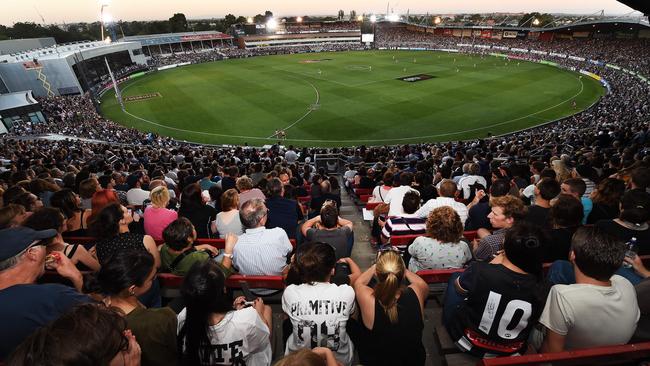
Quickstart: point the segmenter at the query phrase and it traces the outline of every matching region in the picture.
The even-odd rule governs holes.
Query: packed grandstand
[[[157,35],[124,40],[128,43],[155,40],[141,51],[146,63],[115,58],[112,73],[97,74],[73,96],[60,92],[33,97],[44,119],[14,118],[6,123],[0,153],[0,362],[9,365],[409,365],[646,364],[650,358],[650,87],[650,37],[646,20],[630,38],[628,23],[597,22],[545,31],[447,28],[384,21],[373,23],[373,42],[360,42],[362,27],[355,21],[287,25],[283,35],[231,37],[214,32],[201,37]],[[393,145],[323,147],[286,145],[275,136],[265,146],[196,144],[124,126],[99,114],[97,95],[134,76],[172,67],[242,58],[299,53],[359,51],[375,49],[423,49],[489,57],[498,54],[533,62],[544,62],[602,80],[608,92],[596,104],[574,115],[525,130],[473,140]]]

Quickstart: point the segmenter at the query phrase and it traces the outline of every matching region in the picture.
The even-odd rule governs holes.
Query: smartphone
[[[255,300],[257,297],[251,291],[248,283],[244,281],[240,281],[241,289],[247,302],[251,302]]]

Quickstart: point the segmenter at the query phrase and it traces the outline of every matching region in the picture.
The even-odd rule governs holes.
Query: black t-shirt
[[[515,342],[526,342],[530,330],[538,320],[543,304],[538,297],[538,285],[535,276],[528,274],[521,274],[510,270],[503,265],[484,262],[475,262],[465,270],[459,279],[461,287],[468,292],[466,300],[454,314],[455,319],[450,330],[453,341],[457,341],[464,335],[467,328],[481,337],[498,344],[511,344]],[[481,346],[474,345],[475,348],[481,349]],[[499,354],[497,351],[487,351]]]
[[[478,230],[480,228],[485,228],[491,230],[492,228],[490,221],[487,216],[488,216],[491,210],[489,202],[480,202],[469,209],[468,216],[465,225],[465,230],[468,231]]]
[[[592,210],[589,215],[587,219],[587,224],[594,224],[601,220],[609,220],[614,219],[618,217],[620,213],[618,205],[612,206],[596,203],[594,203]]]
[[[633,230],[618,224],[613,220],[600,220],[595,225],[595,226],[625,242],[629,241],[634,236],[637,240],[637,253],[640,255],[646,255],[650,254],[650,228],[646,228],[645,230]]]
[[[525,220],[530,223],[545,229],[551,229],[550,217],[549,216],[550,208],[546,208],[536,205],[532,205],[528,207],[527,214]]]
[[[191,221],[194,226],[197,233],[197,238],[210,238],[210,223],[215,220],[218,212],[216,209],[208,205],[201,205],[203,206],[189,208],[181,206],[179,212],[179,216],[185,217]]]
[[[548,242],[544,243],[544,255],[543,260],[546,264],[558,260],[568,260],[568,256],[571,246],[571,239],[578,227],[570,227],[568,228],[558,228],[548,231],[549,237]]]

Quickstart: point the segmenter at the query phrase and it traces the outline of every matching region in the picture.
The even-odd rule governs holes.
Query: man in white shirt
[[[240,218],[246,232],[239,236],[233,254],[233,264],[241,274],[254,275],[281,275],[286,266],[288,257],[293,249],[286,232],[281,228],[265,229],[268,211],[262,199],[250,199],[240,208]]]
[[[289,145],[288,150],[284,153],[284,157],[285,159],[288,164],[292,164],[296,162],[298,158],[298,154],[295,151],[293,145]]]
[[[417,191],[411,187],[413,180],[413,174],[409,172],[402,172],[399,177],[401,185],[398,187],[392,188],[388,193],[385,198],[385,203],[389,203],[389,209],[388,216],[403,216],[404,214],[402,203],[405,194],[410,191]]]
[[[145,190],[141,188],[144,183],[146,176],[143,172],[135,172],[127,178],[127,182],[129,189],[127,192],[127,200],[130,206],[131,205],[141,206],[145,200],[149,199],[150,192]]]
[[[583,227],[576,231],[572,240],[572,248],[569,256],[573,270],[565,271],[563,278],[574,284],[557,284],[551,288],[546,304],[539,321],[545,328],[545,335],[540,349],[542,353],[601,346],[626,344],[634,333],[640,314],[634,287],[627,279],[614,274],[620,267],[625,255],[625,246],[598,229]],[[537,332],[530,337],[534,346],[538,346],[542,337],[542,332]],[[549,273],[549,278],[560,278],[553,272],[560,267],[554,264]]]
[[[484,177],[479,175],[480,169],[479,164],[474,163],[467,164],[468,175],[458,180],[458,189],[462,190],[463,198],[467,200],[470,198],[471,190],[471,186],[477,183],[481,185],[485,188],[487,188],[487,183]]]
[[[427,218],[430,212],[436,208],[444,206],[449,206],[457,212],[460,217],[462,223],[464,224],[468,216],[468,209],[466,205],[455,200],[457,192],[457,186],[452,180],[446,179],[440,183],[440,185],[438,189],[439,197],[435,199],[431,199],[424,204],[416,213],[416,216],[423,218]]]

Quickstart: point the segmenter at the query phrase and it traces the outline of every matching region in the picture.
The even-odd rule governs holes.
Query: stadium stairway
[[[430,295],[425,307],[424,320],[423,343],[427,353],[426,366],[475,366],[478,359],[459,352],[456,348],[444,329],[441,322],[442,308],[439,300]],[[370,246],[370,226],[368,222],[363,220],[363,215],[351,196],[341,186],[341,202],[340,215],[344,218],[350,220],[354,223],[354,230],[355,240],[351,257],[360,267],[363,272],[374,263],[377,251]],[[359,361],[355,356],[355,362]]]

